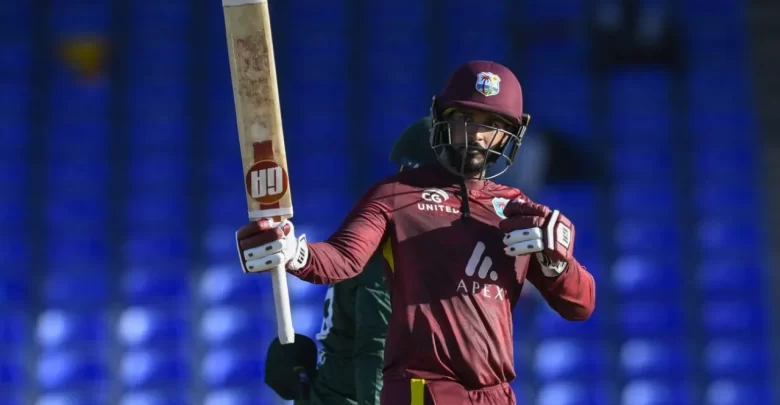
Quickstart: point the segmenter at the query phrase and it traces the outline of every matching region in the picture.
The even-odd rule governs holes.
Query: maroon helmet
[[[455,153],[458,146],[464,151],[470,149],[477,149],[486,156],[480,173],[503,157],[505,168],[486,178],[495,177],[503,173],[512,164],[530,119],[529,115],[523,113],[523,105],[522,88],[517,78],[506,66],[490,61],[470,61],[460,67],[451,75],[443,89],[433,100],[431,111],[432,122],[431,139],[431,146],[442,159],[444,166],[464,176],[465,152]],[[480,111],[492,114],[507,122],[503,129],[488,125],[472,123],[467,125],[480,127],[479,131],[491,130],[505,134],[503,145],[490,145],[486,148],[466,144],[462,145],[453,145],[451,136],[452,124],[447,118],[450,111],[463,109]]]

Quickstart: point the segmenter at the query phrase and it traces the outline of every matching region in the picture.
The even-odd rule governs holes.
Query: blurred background
[[[523,187],[534,199],[564,211],[578,227],[577,255],[597,279],[599,294],[595,317],[582,324],[565,323],[530,293],[515,311],[517,390],[520,405],[777,405],[777,294],[773,294],[779,241],[770,232],[778,229],[780,162],[778,105],[780,60],[780,2],[765,0],[395,0],[270,1],[297,226],[315,240],[327,238],[368,185],[396,170],[388,161],[390,146],[408,124],[427,113],[431,98],[455,67],[471,59],[491,59],[511,67],[524,85],[526,109],[533,118],[516,166],[499,181]],[[233,231],[247,220],[221,4],[215,0],[6,0],[0,8],[0,405],[176,405],[181,404],[240,405],[281,403],[262,382],[265,351],[275,332],[269,279],[242,275],[235,254]],[[296,328],[311,336],[320,329],[324,288],[291,281]]]

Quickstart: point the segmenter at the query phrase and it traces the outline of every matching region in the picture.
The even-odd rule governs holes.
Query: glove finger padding
[[[261,272],[270,270],[279,266],[285,266],[289,269],[297,270],[304,266],[308,258],[308,249],[304,235],[297,239],[294,234],[294,228],[291,222],[285,221],[279,223],[266,219],[262,219],[243,226],[236,233],[236,241],[238,251],[244,272]],[[296,258],[295,262],[291,264],[292,258]]]

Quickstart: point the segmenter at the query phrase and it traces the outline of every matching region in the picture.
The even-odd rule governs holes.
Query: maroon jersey
[[[544,277],[533,254],[512,258],[503,253],[503,233],[496,227],[503,214],[503,206],[508,200],[518,197],[526,198],[520,191],[485,180],[466,180],[471,216],[466,222],[460,218],[460,179],[438,166],[401,172],[379,183],[364,196],[337,231],[325,242],[310,244],[310,263],[296,274],[301,279],[316,283],[333,283],[356,276],[377,250],[381,249],[387,263],[387,277],[391,293],[392,311],[386,340],[384,379],[415,378],[455,380],[471,390],[514,380],[512,312],[526,279],[534,284],[554,310],[567,320],[587,319],[594,307],[595,289],[593,277],[574,260],[561,275],[555,278]]]

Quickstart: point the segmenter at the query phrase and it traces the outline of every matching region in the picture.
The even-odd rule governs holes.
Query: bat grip
[[[290,302],[288,287],[286,270],[284,264],[271,270],[271,274],[273,290],[273,295],[276,314],[278,337],[281,344],[290,344],[294,343],[295,337],[292,321]]]

